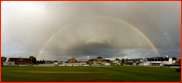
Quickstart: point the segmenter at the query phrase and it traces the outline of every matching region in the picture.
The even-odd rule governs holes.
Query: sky
[[[117,2],[111,1],[95,1],[87,2],[82,1],[76,2],[72,1],[46,2],[32,2],[24,1],[26,2],[18,1],[14,2],[10,1],[3,1],[1,4],[1,56],[4,57],[11,58],[9,57],[16,58],[21,57],[28,58],[29,56],[33,56],[40,60],[51,60],[66,61],[71,58],[75,58],[78,60],[85,60],[94,59],[99,56],[104,57],[102,58],[113,60],[117,58],[121,59],[124,58],[143,58],[163,56],[167,55],[170,57],[177,57],[177,59],[181,59],[181,2],[177,1],[171,2],[173,1],[151,1],[153,2],[147,1],[146,2],[122,1]]]

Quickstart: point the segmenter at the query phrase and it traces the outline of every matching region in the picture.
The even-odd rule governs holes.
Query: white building
[[[3,66],[10,66],[15,65],[15,62],[11,61],[12,62],[3,62]]]
[[[162,66],[168,64],[172,64],[172,58],[167,57],[169,56],[165,56],[163,57],[159,57],[147,58],[141,59],[143,58],[135,59],[128,59],[125,64],[126,65],[132,65],[145,66]]]
[[[110,63],[105,63],[105,65],[110,65]]]
[[[114,60],[112,63],[116,65],[121,65],[121,60]]]
[[[172,63],[173,64],[175,64],[177,60],[173,60]]]

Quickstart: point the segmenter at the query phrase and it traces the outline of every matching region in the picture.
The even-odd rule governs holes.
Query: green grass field
[[[181,72],[175,72],[176,69],[174,68],[169,68],[151,67],[147,67],[127,66],[121,66],[101,67],[61,67],[57,66],[53,67],[45,67],[25,66],[20,66],[18,67],[1,67],[1,78],[2,82],[102,82],[125,82],[129,81],[130,82],[180,82],[181,80]]]

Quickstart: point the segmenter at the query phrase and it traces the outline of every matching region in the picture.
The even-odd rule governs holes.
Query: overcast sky
[[[109,59],[113,60],[116,58],[141,58],[162,56],[167,55],[170,57],[177,57],[179,60],[181,57],[181,2],[179,1],[174,2],[170,1],[144,2],[127,2],[123,1],[117,2],[98,2],[100,1],[92,2],[81,2],[83,1],[75,2],[32,2],[13,2],[9,1],[5,2],[3,1],[1,5],[1,56],[8,57],[20,57],[28,58],[29,56],[33,56],[37,57],[40,52],[39,60],[61,60],[65,61],[71,58],[75,58],[78,60],[86,60],[93,59],[99,56]],[[157,53],[151,45],[146,39],[144,35],[149,39],[156,49],[158,51],[159,55]],[[128,25],[136,27],[141,33],[140,33],[133,28]]]

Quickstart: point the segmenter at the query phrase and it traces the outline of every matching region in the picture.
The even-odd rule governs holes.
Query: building
[[[135,59],[130,59],[126,60],[125,65],[138,65],[140,62],[141,64],[142,58],[137,58]]]
[[[103,58],[99,56],[99,57],[96,58],[98,59],[92,59],[88,60],[88,63],[91,64],[107,64],[112,62],[108,59],[103,59]]]
[[[88,65],[87,65],[87,61],[78,61],[74,58],[73,58],[69,59],[69,60],[65,62],[63,61],[59,61],[58,64],[59,62],[58,66],[83,66],[84,65],[85,66],[90,66]]]
[[[5,57],[1,57],[1,62],[6,62],[7,58]]]
[[[174,68],[181,68],[181,59],[177,60],[176,59],[174,64],[174,62],[171,64],[167,64],[163,65],[163,67]],[[173,59],[173,61],[174,61],[174,60]]]
[[[172,63],[173,64],[175,64],[177,60],[173,60]]]
[[[50,64],[55,63],[53,61],[49,60],[44,60],[45,64]]]
[[[2,66],[4,61],[5,63],[7,58],[5,57],[1,57],[1,64]]]
[[[163,65],[162,67],[175,68],[181,68],[181,65],[173,64],[165,64],[167,65]]]
[[[13,62],[3,62],[3,66],[14,66],[15,64],[15,62],[11,61]]]
[[[163,57],[159,57],[147,58],[147,60],[150,64],[150,66],[162,66],[168,64],[172,64],[172,58],[167,57],[169,56],[165,56]]]
[[[68,62],[73,63],[77,63],[77,60],[74,58],[72,58],[67,61]]]
[[[181,65],[181,59],[180,59],[176,61],[175,64],[177,64]]]
[[[58,61],[58,64],[62,64],[66,62],[63,61]]]
[[[9,57],[8,62],[15,62],[15,65],[33,65],[33,62],[28,58],[23,58],[19,57],[21,58],[10,58]]]
[[[88,63],[88,61],[77,61],[77,63]]]
[[[121,65],[121,60],[115,60],[111,63],[113,63],[113,65]]]
[[[133,59],[128,59],[125,63],[125,65],[132,65],[145,66],[162,66],[168,64],[172,64],[172,58],[170,58],[167,56],[162,56],[164,57],[159,57],[147,58],[141,59],[143,58]]]

